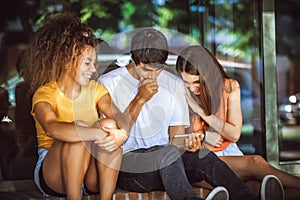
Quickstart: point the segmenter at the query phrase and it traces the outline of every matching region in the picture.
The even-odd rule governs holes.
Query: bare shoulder
[[[238,81],[234,79],[229,79],[230,83],[231,90],[234,91],[240,89],[240,86]]]
[[[225,91],[230,94],[230,93],[235,91],[239,91],[240,87],[240,86],[237,80],[233,79],[225,79],[224,83]]]

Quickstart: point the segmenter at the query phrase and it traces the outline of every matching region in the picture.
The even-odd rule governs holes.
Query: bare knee
[[[266,168],[267,168],[269,164],[264,160],[264,158],[258,155],[247,155],[235,159],[237,159],[236,161],[233,157],[229,166],[230,166],[237,175],[243,180],[255,179],[262,180],[260,179],[264,176],[264,172]]]
[[[262,180],[264,176],[268,174],[272,166],[261,156],[259,155],[255,155],[251,157],[251,161],[250,166],[254,166],[251,168],[255,169],[255,176],[258,180]]]
[[[64,143],[62,149],[61,154],[61,158],[64,166],[68,168],[69,167],[73,168],[72,169],[72,170],[75,168],[80,168],[82,173],[83,172],[86,171],[91,158],[91,156],[90,152],[86,147],[84,143],[80,142],[74,142],[70,143]]]
[[[110,118],[102,118],[99,122],[100,127],[104,132],[106,135],[107,137],[108,133],[109,132],[104,131],[106,130],[102,128],[109,128],[109,129],[113,128],[117,128],[117,124],[116,121]]]
[[[99,122],[100,127],[103,128],[101,127],[112,128],[117,128],[117,126],[116,121],[110,118],[102,118]]]
[[[87,143],[81,142],[64,142],[62,146],[62,154],[67,154],[67,156],[73,156],[71,155],[80,156],[86,154],[90,154],[88,150],[89,149]]]
[[[253,166],[262,167],[270,165],[267,163],[267,162],[262,156],[258,155],[255,155],[251,156],[251,165]]]

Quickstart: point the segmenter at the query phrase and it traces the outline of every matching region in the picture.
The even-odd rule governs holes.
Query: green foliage
[[[224,51],[225,54],[235,57],[248,55],[252,48],[258,48],[258,41],[259,29],[257,11],[258,13],[258,4],[248,0],[241,0],[236,3],[231,3],[232,1],[223,1],[223,3],[211,0],[209,1],[191,0],[187,1],[177,0],[170,1],[142,0],[66,0],[21,0],[26,5],[21,13],[27,15],[24,20],[31,24],[34,30],[40,26],[47,15],[58,12],[69,12],[74,14],[90,26],[98,37],[106,37],[111,36],[123,31],[130,30],[141,27],[159,27],[171,29],[190,36],[199,41],[202,37],[222,37],[227,38],[216,44],[218,51]],[[212,29],[215,34],[211,35]],[[202,40],[206,40],[207,38],[202,38]],[[205,10],[199,10],[201,8]]]
[[[126,0],[124,0],[121,6],[122,17],[119,21],[119,25],[120,31],[129,30],[135,28],[144,27],[155,26],[157,23],[156,19],[157,13],[155,7],[155,5],[151,2],[153,1],[136,0],[132,1]]]
[[[111,16],[107,11],[107,7],[103,6],[98,0],[83,0],[82,3],[82,8],[80,11],[81,17],[80,17],[83,22],[85,23],[94,15],[101,19],[104,18],[110,18]]]
[[[122,5],[122,9],[123,19],[124,20],[128,21],[134,13],[136,9],[136,7],[130,2],[126,2]]]
[[[168,28],[168,26],[169,22],[173,19],[174,15],[174,13],[171,9],[163,7],[161,7],[157,9],[157,11],[159,15],[158,20],[157,20],[160,26],[160,27],[167,28]]]

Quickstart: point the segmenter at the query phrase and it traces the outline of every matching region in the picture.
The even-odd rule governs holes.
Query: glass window
[[[129,3],[121,7],[122,12],[126,14],[127,18],[121,20],[120,32],[117,37],[105,37],[108,35],[103,35],[104,39],[110,44],[114,51],[119,53],[123,56],[117,56],[118,62],[129,62],[129,58],[127,45],[130,37],[128,33],[139,27],[150,25],[161,29],[169,39],[170,51],[176,54],[187,45],[197,43],[209,48],[216,56],[230,77],[237,80],[240,84],[241,90],[241,101],[243,120],[242,134],[238,144],[244,154],[265,154],[264,136],[265,132],[262,117],[262,88],[262,73],[260,37],[260,28],[259,11],[260,1],[238,0],[217,1],[201,0],[179,1],[155,0],[148,6],[147,13],[141,11],[143,6],[138,4],[134,5]],[[176,58],[169,57],[168,64],[174,67]],[[148,19],[144,21],[136,21],[137,15],[142,19]],[[100,55],[100,61],[106,57],[108,55]],[[135,9],[135,13],[129,11]]]
[[[264,108],[262,50],[262,36],[261,29],[262,1],[244,0],[154,0],[150,1],[136,0],[134,4],[129,0],[118,1],[102,0],[100,7],[98,1],[92,1],[88,4],[84,1],[66,1],[62,0],[52,1],[44,0],[41,4],[36,1],[22,0],[24,15],[22,19],[14,11],[14,16],[8,16],[5,23],[0,24],[1,31],[0,36],[1,40],[1,54],[0,85],[8,91],[7,97],[5,92],[0,91],[10,104],[9,110],[4,113],[14,122],[5,129],[17,135],[18,131],[15,123],[17,119],[15,115],[16,108],[15,87],[21,80],[16,69],[16,62],[19,54],[26,46],[28,31],[29,26],[33,31],[40,25],[47,14],[65,10],[73,13],[79,17],[91,27],[97,36],[103,40],[99,55],[100,66],[98,71],[100,75],[109,67],[115,67],[115,60],[122,64],[129,62],[128,46],[130,39],[130,32],[142,27],[157,27],[169,38],[170,51],[174,53],[169,57],[167,62],[170,66],[170,71],[174,70],[176,55],[181,49],[190,44],[200,44],[210,49],[216,56],[230,77],[237,80],[240,84],[241,90],[241,102],[243,118],[242,134],[238,144],[244,154],[259,154],[265,156],[265,127]],[[296,75],[300,74],[299,51],[299,23],[296,19],[300,4],[293,0],[276,0],[276,16],[277,54],[279,122],[280,127],[279,138],[280,160],[284,161],[299,160],[300,142],[300,114],[299,91],[300,80]],[[3,44],[5,32],[10,32],[13,45],[3,49]],[[27,146],[28,142],[22,134],[14,148],[27,148],[21,141],[25,141]],[[15,160],[17,153],[12,151],[10,157]],[[4,178],[16,178],[14,173]],[[33,164],[27,169],[32,170]],[[3,27],[4,24],[10,24],[9,26]],[[15,34],[21,37],[19,42],[18,38]],[[9,168],[11,162],[7,162]],[[20,36],[20,32],[25,34]],[[31,170],[28,174],[32,175]]]
[[[246,154],[264,154],[265,149],[262,141],[264,140],[264,127],[262,124],[262,77],[262,68],[260,56],[259,11],[259,1],[240,0],[240,1],[201,1],[197,8],[200,21],[199,30],[202,30],[200,42],[205,46],[211,49],[216,55],[218,59],[230,77],[238,81],[241,88],[241,102],[243,118],[243,123],[242,134],[238,144],[242,151]]]
[[[300,8],[300,2],[290,0],[286,1],[280,0],[276,0],[276,45],[277,43],[276,50],[277,55],[276,59],[277,75],[277,84],[279,116],[279,161],[284,162],[291,162],[296,161],[300,162],[300,86],[300,80],[298,77],[300,73],[300,53],[299,49],[300,33],[300,23],[297,16]]]

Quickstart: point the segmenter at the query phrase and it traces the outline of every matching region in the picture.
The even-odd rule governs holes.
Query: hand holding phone
[[[193,146],[196,144],[191,144],[190,145],[191,141],[187,140],[190,134],[177,134],[171,139],[170,144],[171,144],[175,145],[180,148],[187,148],[188,151]],[[200,136],[200,141],[202,141],[204,137],[204,135],[202,131],[201,132],[193,133],[196,134],[198,136]],[[187,141],[187,145],[186,143]]]

